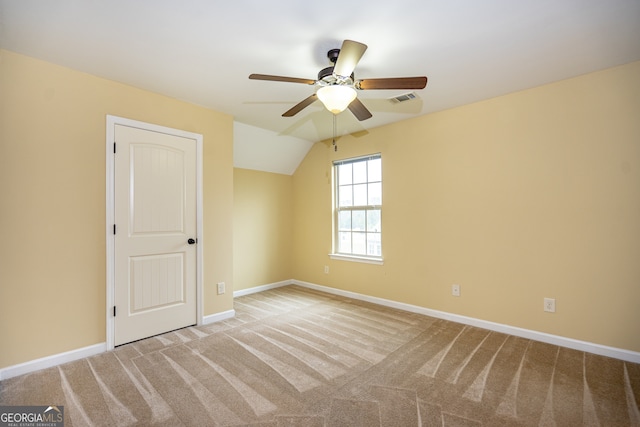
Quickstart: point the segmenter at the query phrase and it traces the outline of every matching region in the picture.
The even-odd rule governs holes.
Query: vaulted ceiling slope
[[[451,1],[395,0],[392,5],[361,0],[348,1],[326,0],[318,3],[284,0],[211,1],[207,0],[113,0],[107,1],[65,0],[0,0],[0,47],[88,73],[166,95],[233,115],[237,123],[236,166],[290,174],[312,142],[332,136],[332,116],[318,101],[293,118],[282,118],[281,114],[316,90],[312,85],[248,80],[249,73],[259,73],[315,79],[319,70],[329,65],[326,51],[339,47],[345,38],[368,44],[368,49],[356,68],[356,78],[396,77],[428,75],[428,87],[415,91],[419,98],[397,105],[388,99],[406,92],[401,90],[363,91],[357,94],[374,116],[360,123],[347,111],[337,117],[338,134],[353,133],[412,117],[510,93],[640,59],[640,0],[455,0]],[[271,155],[255,161],[255,153],[267,146]]]

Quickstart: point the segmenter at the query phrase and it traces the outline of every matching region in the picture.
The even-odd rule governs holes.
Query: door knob
[[[192,239],[194,238],[189,238],[188,240],[188,244],[192,245],[198,242],[197,241],[197,240]]]

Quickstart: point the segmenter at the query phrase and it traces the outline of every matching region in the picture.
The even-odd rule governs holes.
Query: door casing
[[[193,139],[196,141],[196,221],[197,233],[196,258],[196,317],[198,326],[203,323],[203,304],[202,291],[203,269],[203,250],[204,240],[202,235],[203,225],[203,193],[202,189],[203,177],[202,161],[203,157],[203,135],[148,123],[110,115],[106,115],[106,257],[106,336],[107,350],[113,350],[115,341],[115,320],[113,314],[113,309],[115,298],[115,248],[113,231],[115,220],[115,191],[114,148],[115,128],[116,124]]]

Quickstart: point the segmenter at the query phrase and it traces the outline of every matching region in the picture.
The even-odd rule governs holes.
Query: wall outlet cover
[[[458,297],[462,294],[461,293],[460,285],[456,284],[453,284],[452,287],[452,295]]]
[[[553,298],[544,298],[544,311],[547,312],[555,313],[556,309],[555,304],[555,299]]]

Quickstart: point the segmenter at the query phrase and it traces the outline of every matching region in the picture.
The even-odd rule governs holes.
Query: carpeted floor
[[[64,405],[65,426],[101,425],[106,426],[150,425],[167,426],[367,426],[640,426],[640,365],[352,300],[295,286],[289,286],[235,299],[236,318],[214,324],[187,328],[119,347],[114,351],[0,382],[0,405]]]

